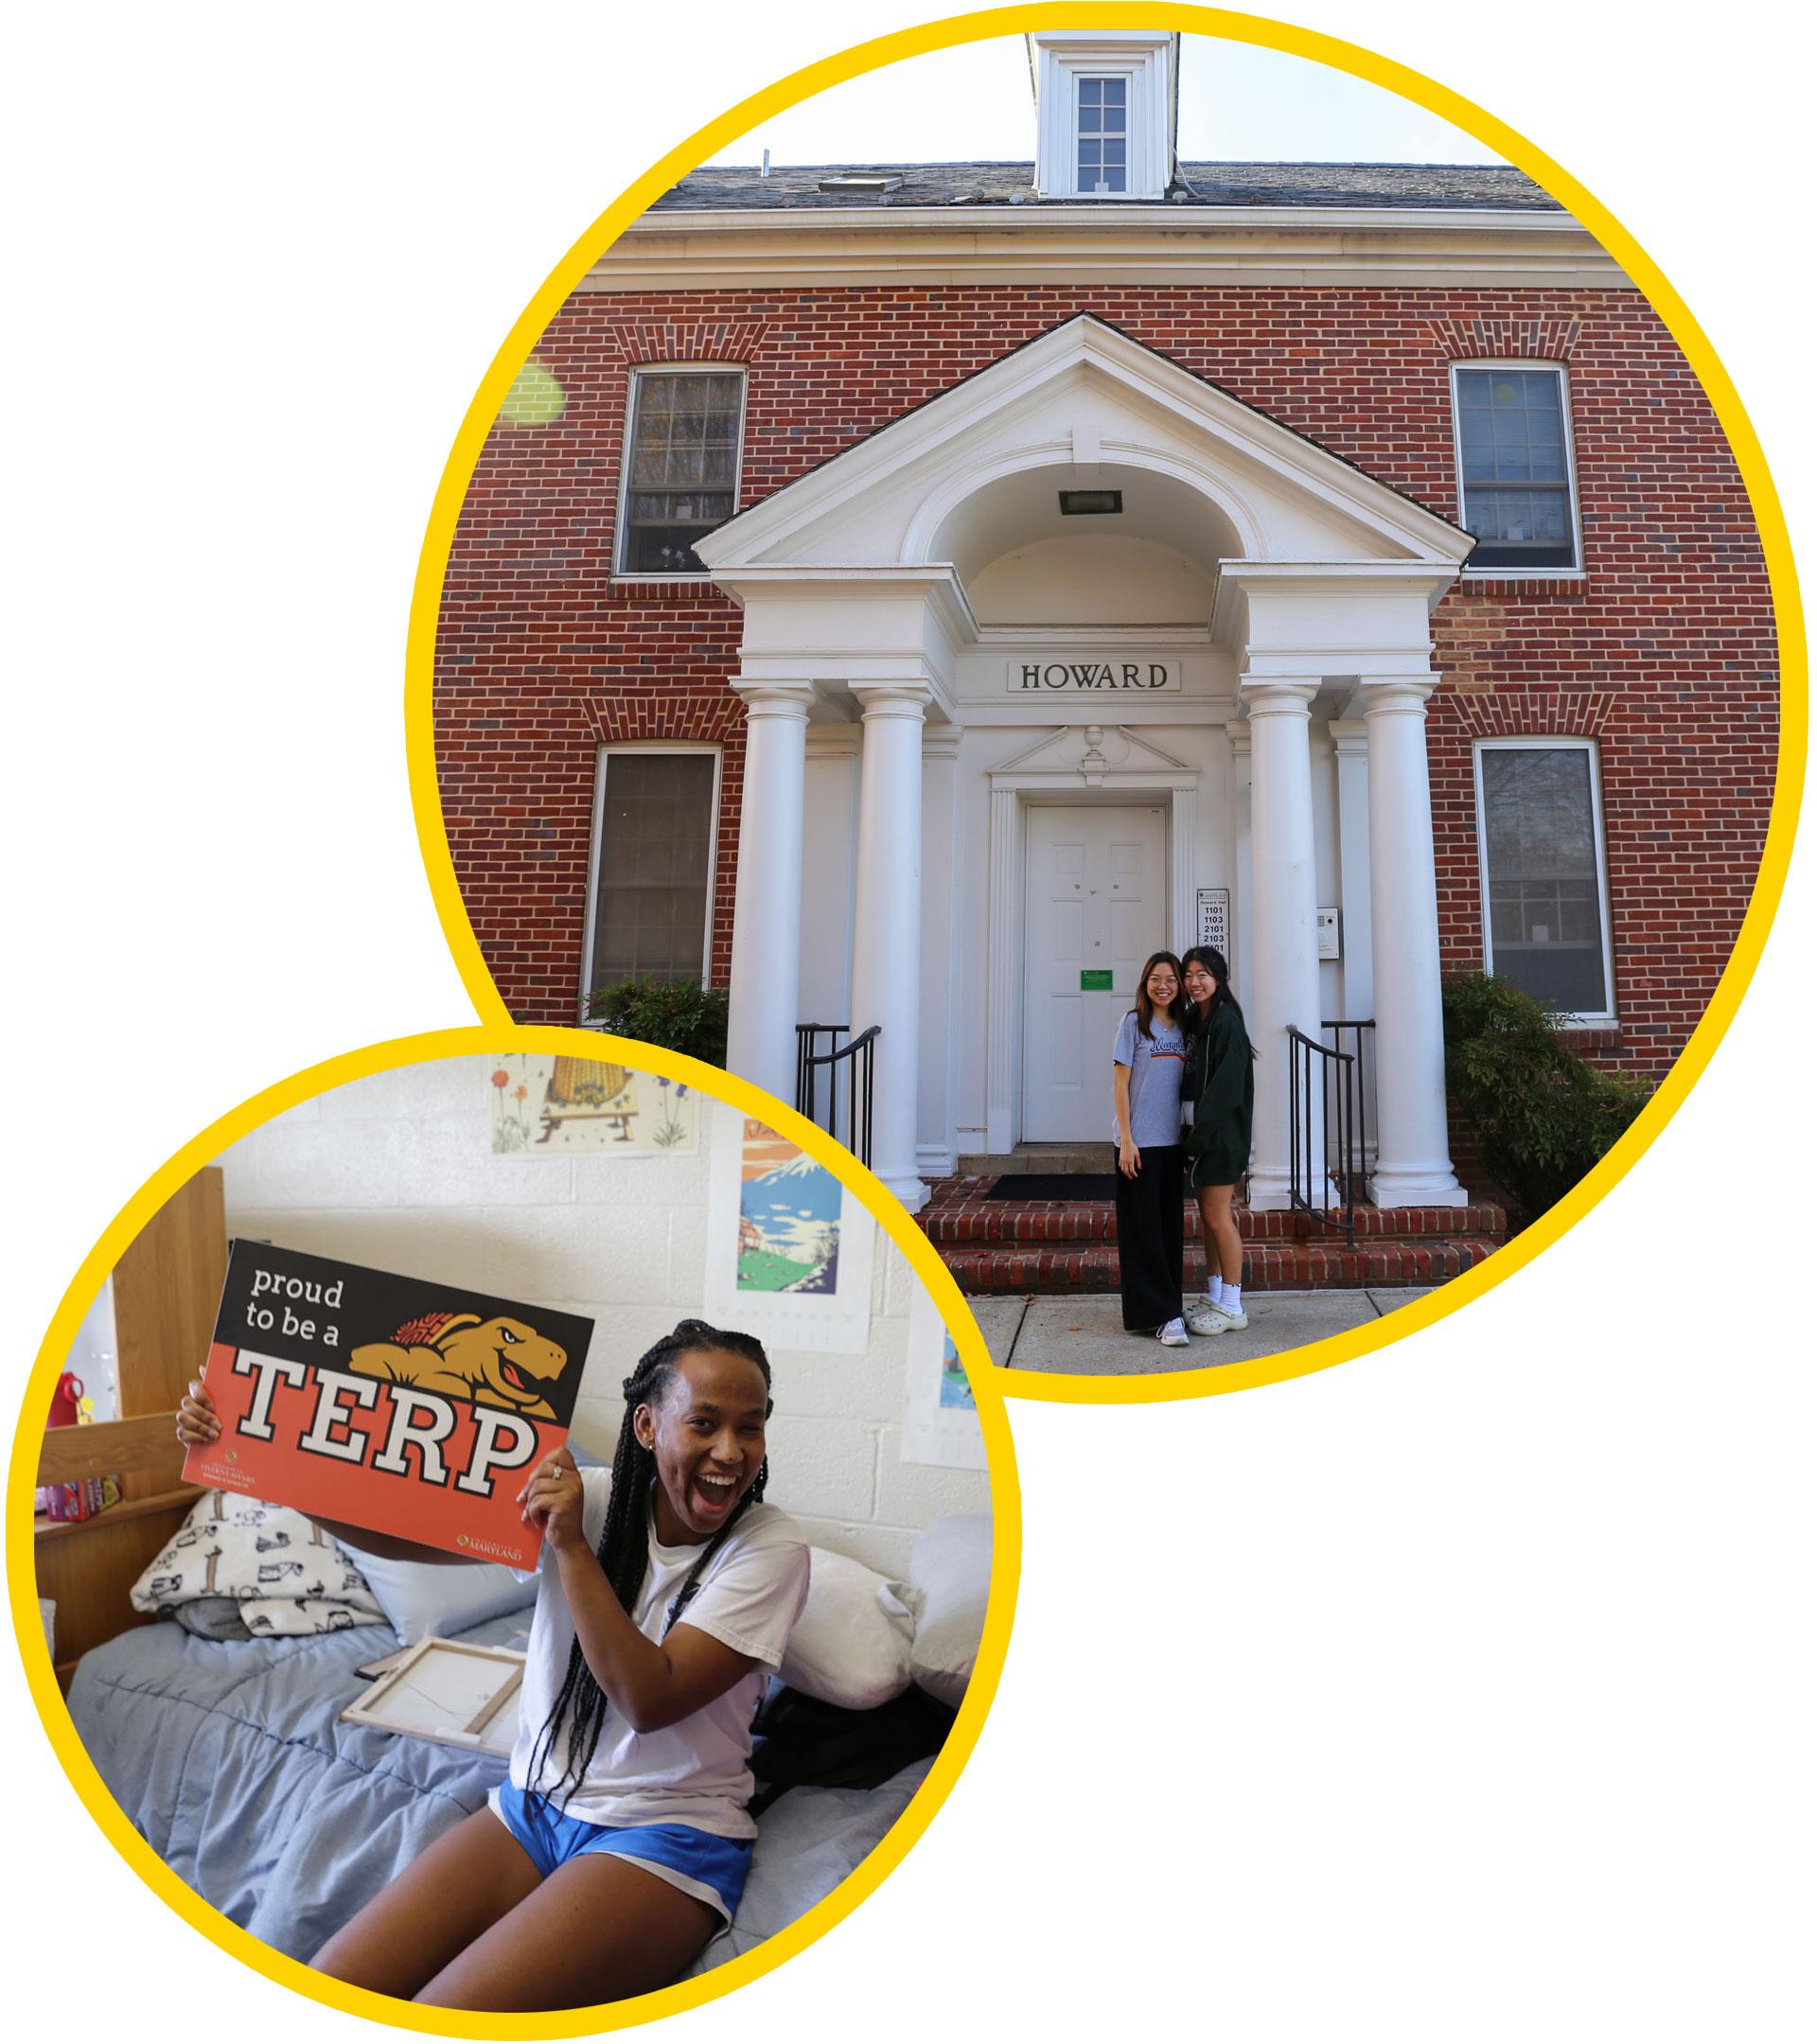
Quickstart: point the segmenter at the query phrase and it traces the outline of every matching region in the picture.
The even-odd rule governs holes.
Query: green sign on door
[[[1113,978],[1112,971],[1105,969],[1082,969],[1080,976],[1081,991],[1108,991],[1112,989]]]

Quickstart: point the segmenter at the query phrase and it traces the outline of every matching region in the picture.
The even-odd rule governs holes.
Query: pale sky
[[[1470,134],[1399,96],[1328,66],[1249,44],[1190,35],[1183,40],[1178,153],[1186,161],[1487,163],[1504,160]],[[765,122],[709,161],[754,165],[767,146],[776,165],[1032,160],[1034,149],[1033,112],[1023,37],[1017,35],[929,53],[849,81]]]

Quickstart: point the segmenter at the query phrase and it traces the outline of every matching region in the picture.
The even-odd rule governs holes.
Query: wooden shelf
[[[203,1487],[185,1485],[148,1498],[122,1500],[86,1520],[57,1522],[40,1514],[34,1521],[34,1540],[42,1544],[177,1507],[187,1507],[205,1493]]]
[[[103,1474],[118,1476],[146,1473],[170,1480],[179,1477],[185,1451],[176,1435],[177,1414],[172,1410],[105,1422],[45,1429],[40,1452],[37,1481],[41,1488]]]

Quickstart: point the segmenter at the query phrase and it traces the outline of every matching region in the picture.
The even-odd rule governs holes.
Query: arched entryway
[[[1379,1028],[1377,1195],[1435,1205],[1462,1199],[1447,1159],[1422,705],[1434,683],[1427,617],[1471,543],[1444,520],[1093,318],[1053,329],[743,514],[699,546],[712,573],[746,612],[737,688],[750,712],[732,970],[732,1068],[787,1096],[801,1010],[803,945],[844,942],[852,1027],[878,1026],[873,1166],[911,1207],[925,1195],[924,1171],[959,1147],[1016,1138],[1027,1107],[1030,817],[1045,810],[1159,812],[1160,872],[1141,885],[1165,899],[1168,940],[1191,942],[1200,893],[1235,895],[1247,1008],[1262,1058],[1250,1192],[1254,1205],[1283,1204],[1289,1180],[1285,1032],[1322,1022],[1312,728],[1345,713],[1367,751],[1368,927]],[[821,886],[839,848],[809,812],[809,765],[845,761],[850,883]]]

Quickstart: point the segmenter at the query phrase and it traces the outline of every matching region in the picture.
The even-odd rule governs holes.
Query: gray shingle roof
[[[1523,172],[1511,166],[1250,163],[1193,163],[1181,166],[1188,190],[1178,203],[1206,207],[1387,207],[1560,212],[1559,203]],[[697,169],[656,202],[650,211],[679,210],[735,211],[780,209],[865,210],[894,206],[1026,203],[1033,206],[1078,202],[1033,200],[1032,162],[783,167],[763,179],[754,167],[712,167]],[[891,193],[820,191],[820,179],[855,169],[903,180]]]

